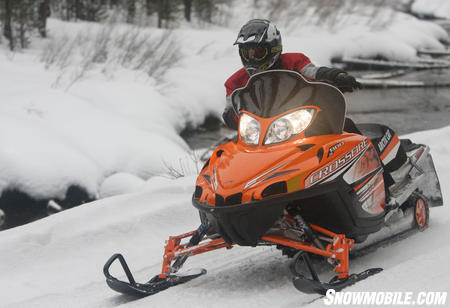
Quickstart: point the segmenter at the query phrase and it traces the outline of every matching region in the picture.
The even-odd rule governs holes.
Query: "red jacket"
[[[310,59],[302,53],[287,53],[281,55],[279,61],[275,65],[275,67],[278,63],[278,69],[294,70],[299,72],[307,65],[311,63]],[[242,68],[229,77],[225,83],[226,91],[227,98],[235,89],[239,88],[244,87],[249,79],[249,75],[244,68]],[[304,76],[309,77],[310,76]]]

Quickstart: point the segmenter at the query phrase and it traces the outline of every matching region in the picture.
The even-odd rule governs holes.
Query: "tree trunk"
[[[192,4],[192,0],[184,0],[184,14],[185,18],[189,23],[191,20],[191,14]]]
[[[9,43],[9,47],[11,51],[14,50],[15,46],[14,38],[13,36],[11,23],[12,13],[12,5],[11,0],[5,0],[5,15],[4,32],[4,36],[8,39]]]
[[[75,0],[75,15],[76,19],[80,19],[82,20],[84,19],[82,15],[82,5],[81,0]]]
[[[171,15],[171,11],[170,0],[164,0],[164,9],[163,7],[164,12],[163,17],[164,15],[165,24],[165,28],[168,28],[169,24],[169,19]]]
[[[38,26],[40,35],[45,38],[47,36],[46,29],[47,19],[50,15],[50,11],[49,0],[44,0],[44,1],[40,3],[38,10],[39,15]]]
[[[135,0],[127,0],[127,23],[133,23],[135,18],[136,9],[136,5]]]
[[[66,20],[69,21],[71,20],[72,16],[72,12],[73,6],[72,8],[72,3],[69,3],[70,0],[67,0],[65,6],[66,13],[65,11],[66,16]]]
[[[152,0],[146,0],[146,15],[149,16],[153,14]]]
[[[162,28],[162,23],[164,11],[164,0],[158,0],[158,28]]]
[[[16,11],[15,18],[14,18],[18,25],[18,32],[20,47],[22,48],[26,48],[27,46],[27,40],[26,36],[27,28],[27,20],[28,16],[27,11],[28,7],[24,0],[16,0],[16,8],[15,6]]]

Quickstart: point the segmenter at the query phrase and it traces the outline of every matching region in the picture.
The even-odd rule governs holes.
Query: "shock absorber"
[[[308,240],[316,245],[316,247],[321,248],[319,249],[325,250],[325,248],[315,233],[311,228],[308,223],[304,221],[304,219],[298,214],[293,217],[295,221],[297,227],[303,229]]]
[[[208,230],[209,230],[210,226],[209,222],[205,219],[198,228],[187,244],[187,247],[189,247],[197,245],[201,241]],[[179,270],[185,262],[187,259],[189,255],[184,255],[179,257],[173,262],[172,268],[175,272]]]

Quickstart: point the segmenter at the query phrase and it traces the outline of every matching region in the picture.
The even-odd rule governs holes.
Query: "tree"
[[[127,23],[133,23],[135,18],[136,12],[136,4],[135,0],[127,0],[126,7],[127,5]]]
[[[39,4],[38,11],[38,27],[40,35],[45,38],[47,35],[46,27],[47,21],[47,19],[50,15],[50,11],[49,0],[44,0]]]
[[[189,22],[191,21],[192,1],[192,0],[184,0],[184,15],[185,19]]]
[[[15,42],[14,37],[12,31],[12,27],[11,23],[12,17],[12,0],[4,0],[4,11],[5,9],[4,18],[4,28],[3,32],[9,43],[10,50],[14,50],[15,46]]]
[[[146,14],[148,16],[150,16],[155,12],[157,4],[156,4],[154,0],[145,0],[145,4]]]
[[[29,34],[36,26],[36,16],[35,12],[36,4],[33,0],[3,0],[5,13],[4,16],[4,35],[9,42],[10,49],[13,50],[19,46],[21,48],[26,48],[29,44]]]
[[[213,18],[214,13],[217,11],[217,5],[225,1],[223,0],[194,0],[193,2],[196,13],[199,18],[204,21],[209,22],[211,23]]]

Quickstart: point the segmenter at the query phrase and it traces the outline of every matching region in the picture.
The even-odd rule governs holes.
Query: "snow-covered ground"
[[[290,261],[274,248],[259,248],[236,247],[230,250],[220,250],[193,257],[186,263],[185,268],[207,268],[208,274],[186,284],[175,287],[150,297],[129,302],[130,298],[117,294],[109,289],[104,280],[102,268],[108,257],[116,252],[123,252],[139,281],[143,281],[160,272],[164,242],[169,236],[195,229],[199,222],[197,211],[189,204],[194,184],[194,177],[186,177],[175,180],[153,177],[140,192],[100,200],[41,220],[31,224],[5,231],[0,233],[0,284],[2,307],[109,307],[122,305],[128,307],[225,307],[235,306],[258,307],[281,307],[322,306],[324,302],[316,295],[306,295],[299,292],[293,287],[287,266]],[[365,256],[352,260],[351,271],[358,272],[370,267],[383,267],[384,271],[347,289],[355,291],[450,291],[448,283],[450,268],[446,266],[450,253],[448,238],[450,231],[450,209],[447,205],[432,209],[430,225],[427,230]],[[443,191],[444,202],[450,198],[450,166],[449,162],[450,145],[442,141],[450,139],[450,126],[442,129],[417,133],[407,136],[415,141],[430,145]],[[116,276],[122,273],[116,268]]]
[[[196,166],[188,147],[178,134],[188,122],[198,126],[209,112],[219,116],[225,104],[223,81],[240,66],[236,48],[232,46],[238,28],[250,15],[237,4],[233,12],[243,10],[230,23],[230,27],[215,27],[211,29],[186,28],[172,31],[179,45],[180,61],[165,74],[162,82],[143,73],[119,66],[114,68],[114,73],[102,66],[95,67],[74,84],[57,84],[61,71],[53,66],[46,70],[40,61],[45,43],[35,45],[35,49],[13,54],[0,44],[0,192],[14,188],[22,190],[36,198],[63,197],[68,185],[77,184],[85,188],[92,196],[109,197],[35,222],[0,233],[0,307],[84,307],[137,306],[172,307],[176,305],[190,307],[268,306],[285,307],[323,304],[316,296],[300,294],[292,285],[287,268],[288,261],[276,249],[236,247],[229,251],[217,251],[191,259],[185,267],[205,267],[209,271],[206,276],[151,297],[132,302],[126,297],[119,296],[107,288],[102,273],[103,264],[112,253],[122,251],[141,282],[159,272],[164,241],[167,237],[197,228],[199,214],[189,205],[195,181]],[[304,51],[317,65],[329,65],[333,56],[370,57],[380,55],[397,60],[414,60],[418,48],[443,48],[438,41],[447,37],[445,31],[433,24],[399,13],[388,24],[372,26],[350,19],[343,19],[340,27],[332,28],[280,22],[286,52]],[[445,265],[449,255],[450,210],[446,206],[431,210],[431,225],[427,231],[351,262],[354,273],[373,266],[385,267],[385,271],[348,289],[353,290],[448,290],[449,267]],[[446,201],[449,196],[450,146],[442,141],[450,139],[450,126],[438,130],[414,134],[411,138],[431,146]],[[88,33],[97,27],[87,23],[66,23],[50,20],[50,32],[52,37],[75,37],[79,32]],[[172,167],[187,175],[174,181],[162,175]],[[63,69],[67,76],[76,71],[79,62],[75,61]]]

